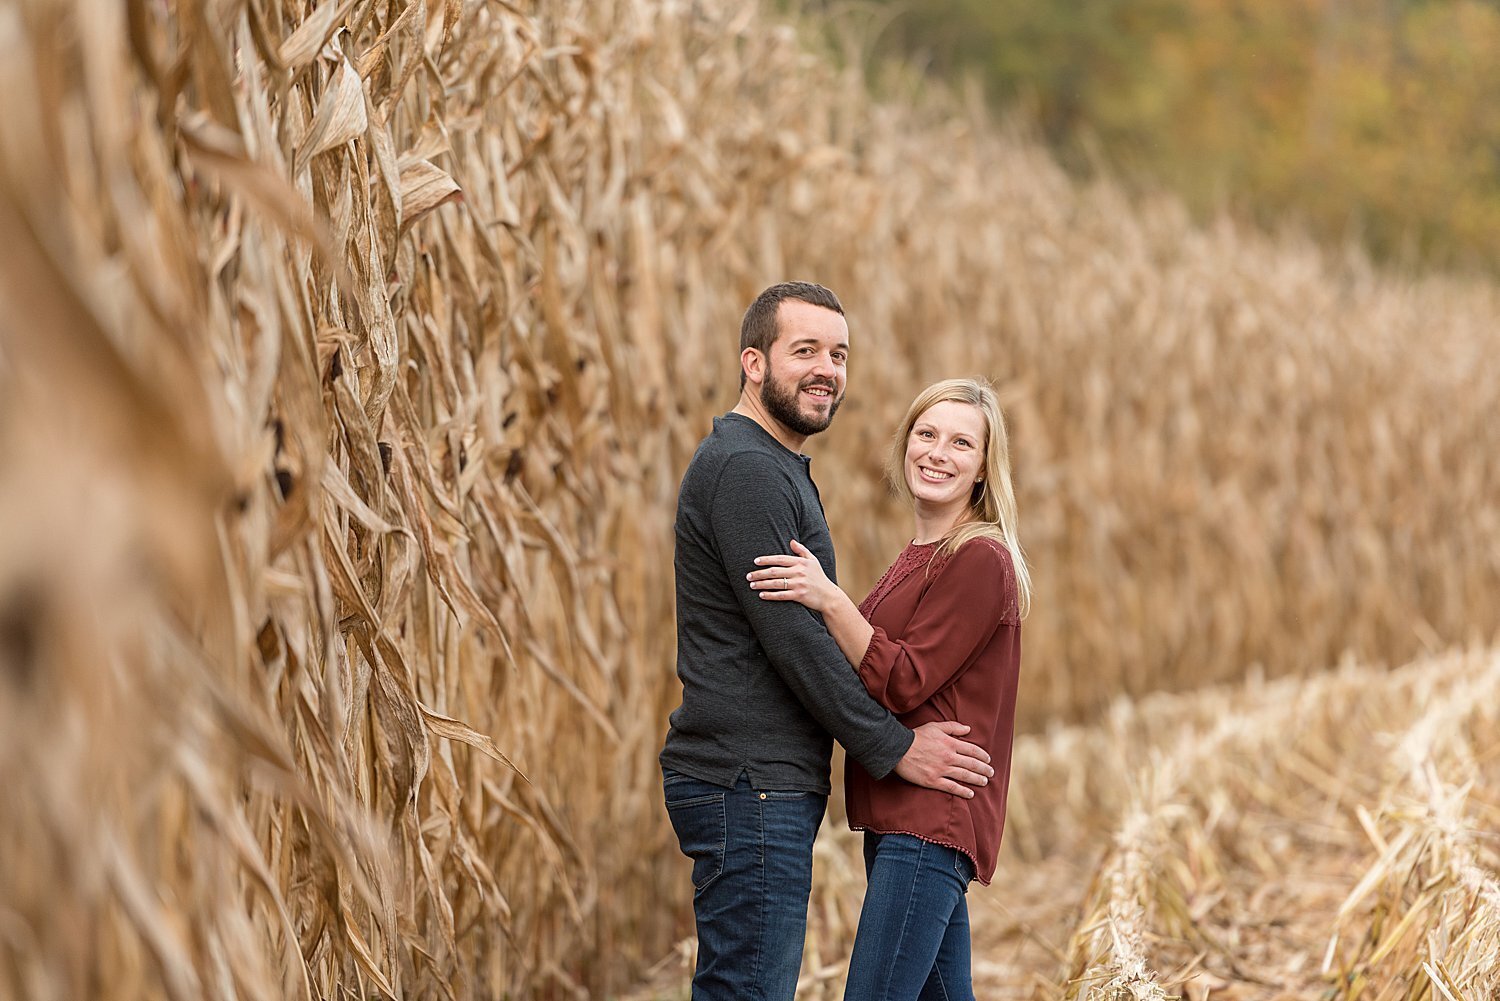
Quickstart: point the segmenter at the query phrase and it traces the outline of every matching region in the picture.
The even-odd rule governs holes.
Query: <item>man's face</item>
[[[759,397],[770,415],[794,433],[807,437],[827,429],[843,398],[846,386],[848,351],[848,328],[844,317],[834,311],[795,300],[785,300],[778,307],[778,336],[768,352]]]

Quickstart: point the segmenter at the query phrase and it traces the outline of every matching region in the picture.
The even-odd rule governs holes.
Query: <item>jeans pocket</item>
[[[667,811],[682,852],[693,862],[692,882],[696,891],[702,891],[723,872],[726,838],[725,792],[712,792],[667,802]]]
[[[955,859],[954,867],[966,893],[969,884],[973,881],[976,875],[976,870],[973,862],[965,852],[958,850],[954,850]]]

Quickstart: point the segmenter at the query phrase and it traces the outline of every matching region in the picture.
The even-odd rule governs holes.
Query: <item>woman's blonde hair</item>
[[[905,456],[912,429],[923,414],[939,402],[957,402],[975,407],[984,419],[986,435],[982,477],[974,486],[966,517],[944,536],[937,553],[950,555],[967,542],[979,538],[995,539],[1009,551],[1016,581],[1019,612],[1023,619],[1030,611],[1031,581],[1018,533],[1018,511],[1012,483],[1008,435],[997,394],[987,381],[976,379],[946,379],[930,386],[916,396],[895,433],[886,472],[896,494],[908,503],[915,503],[905,476]]]

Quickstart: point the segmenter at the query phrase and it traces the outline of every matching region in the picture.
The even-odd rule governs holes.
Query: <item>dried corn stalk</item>
[[[877,475],[887,429],[923,380],[978,371],[1001,382],[1015,426],[1026,539],[1039,567],[1038,613],[1028,624],[1027,719],[1088,715],[1115,695],[1227,678],[1255,660],[1275,671],[1329,662],[1344,648],[1393,659],[1483,625],[1498,581],[1496,465],[1464,460],[1494,447],[1493,286],[1399,279],[1228,225],[1197,229],[1171,201],[1134,203],[1112,184],[1078,189],[1039,151],[954,108],[875,105],[857,75],[837,73],[757,10],[732,3],[549,2],[15,0],[0,14],[0,559],[0,780],[10,795],[0,830],[0,971],[6,993],[35,998],[585,995],[610,990],[662,955],[685,927],[658,899],[682,881],[659,807],[654,755],[673,692],[668,540],[675,482],[709,415],[731,402],[736,317],[755,290],[788,274],[826,281],[848,300],[857,342],[850,402],[818,458],[851,584],[868,582],[905,530]]]

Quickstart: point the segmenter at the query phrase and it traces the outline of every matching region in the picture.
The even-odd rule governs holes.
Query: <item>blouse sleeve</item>
[[[963,672],[989,641],[1013,605],[1013,585],[1008,552],[986,539],[967,542],[941,569],[921,599],[911,619],[900,637],[891,637],[877,625],[857,672],[871,696],[895,714],[910,712]]]

